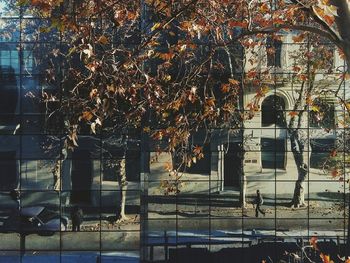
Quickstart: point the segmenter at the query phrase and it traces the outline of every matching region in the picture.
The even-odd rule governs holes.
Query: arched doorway
[[[277,169],[284,169],[286,166],[286,133],[285,102],[283,98],[279,96],[275,95],[270,95],[262,102],[261,111],[261,126],[267,129],[262,132],[261,143],[261,158],[262,168]]]
[[[262,114],[261,126],[264,127],[275,125],[281,127],[281,128],[286,127],[285,118],[285,102],[283,98],[279,96],[275,95],[270,95],[263,100],[261,108]]]

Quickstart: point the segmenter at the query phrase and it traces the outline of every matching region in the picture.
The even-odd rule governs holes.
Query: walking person
[[[256,204],[255,212],[255,216],[258,217],[259,217],[259,212],[263,215],[265,216],[265,212],[261,209],[261,205],[263,204],[263,198],[259,190],[256,191],[255,206]]]
[[[72,230],[73,231],[80,231],[80,227],[83,221],[83,212],[81,208],[75,205],[71,211]]]

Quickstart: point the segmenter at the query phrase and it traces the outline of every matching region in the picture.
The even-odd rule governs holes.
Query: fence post
[[[168,242],[167,231],[164,231],[164,239],[165,243],[164,246],[165,256],[165,260],[168,260]]]
[[[337,236],[337,242],[338,254],[340,254],[340,238],[341,237]]]
[[[152,244],[150,247],[150,261],[153,261],[154,257],[154,252],[153,254],[154,250],[154,246]]]

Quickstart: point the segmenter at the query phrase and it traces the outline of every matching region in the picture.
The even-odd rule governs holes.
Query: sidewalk
[[[139,263],[139,258],[137,255],[129,253],[112,253],[104,255],[97,254],[92,252],[88,253],[72,254],[59,254],[59,252],[56,254],[51,253],[49,254],[38,254],[34,255],[26,254],[21,257],[19,254],[13,255],[0,255],[0,262],[3,263],[48,263],[46,262],[55,263],[94,263],[98,262],[105,263],[124,263],[122,262],[131,263]]]

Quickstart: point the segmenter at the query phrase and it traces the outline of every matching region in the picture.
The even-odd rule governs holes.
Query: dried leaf
[[[240,82],[234,79],[231,79],[230,77],[229,82],[230,84],[235,85],[239,85]]]
[[[291,111],[291,113],[290,111],[288,115],[292,117],[294,117],[298,115],[298,112],[295,111]]]
[[[103,35],[99,37],[98,42],[103,45],[109,44],[107,43],[109,42],[107,37]]]
[[[84,111],[82,115],[82,119],[88,121],[89,121],[95,116],[89,111]]]

